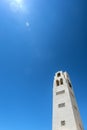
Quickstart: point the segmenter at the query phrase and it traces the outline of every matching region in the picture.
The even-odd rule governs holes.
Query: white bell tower
[[[84,130],[83,127],[79,112],[78,107],[76,102],[74,93],[72,87],[71,82],[67,73],[65,72],[59,71],[61,72],[57,72],[54,77],[53,90],[53,113],[52,126],[52,130]]]

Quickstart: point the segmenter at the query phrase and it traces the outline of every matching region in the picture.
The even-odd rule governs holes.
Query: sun
[[[21,4],[22,2],[22,0],[15,0],[16,3]]]
[[[21,6],[23,6],[23,0],[14,0],[14,3],[20,7]]]
[[[23,16],[28,14],[28,10],[27,5],[25,1],[26,0],[6,0],[7,4],[8,4],[11,11],[19,17],[20,16],[21,18],[21,15],[23,19]],[[25,22],[25,25],[28,29],[30,27],[30,23],[27,19]]]
[[[8,0],[9,4],[11,8],[14,12],[19,12],[17,11],[21,12],[19,11],[23,12],[25,9],[25,5],[24,0]]]

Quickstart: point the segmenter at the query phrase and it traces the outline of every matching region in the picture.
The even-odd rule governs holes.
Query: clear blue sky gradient
[[[27,10],[26,12],[19,11],[15,11],[10,8],[9,3],[4,0],[0,0],[0,130],[52,130],[52,94],[53,80],[55,72],[61,70],[65,71],[65,70],[69,73],[73,86],[81,115],[85,130],[87,130],[87,15],[86,0],[28,0],[24,0]],[[30,23],[29,28],[24,24],[28,21]]]

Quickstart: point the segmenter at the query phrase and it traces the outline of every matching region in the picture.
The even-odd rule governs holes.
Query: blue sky
[[[61,70],[65,71],[65,70],[69,73],[73,86],[78,104],[83,123],[85,130],[87,130],[87,119],[86,115],[87,111],[87,93],[86,95],[87,87],[87,52],[87,17],[86,0],[42,0],[44,1],[38,0],[27,0],[19,1],[13,0],[13,2],[10,0],[1,0],[0,3],[0,130],[51,130],[52,124],[52,95],[53,79],[55,72]]]

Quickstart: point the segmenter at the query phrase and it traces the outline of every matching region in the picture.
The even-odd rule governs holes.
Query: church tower
[[[67,73],[68,72],[64,72],[60,71],[61,72],[57,72],[54,77],[53,90],[53,113],[52,126],[52,130],[84,130],[82,124],[82,123],[79,112],[75,97],[71,83],[70,79]]]

